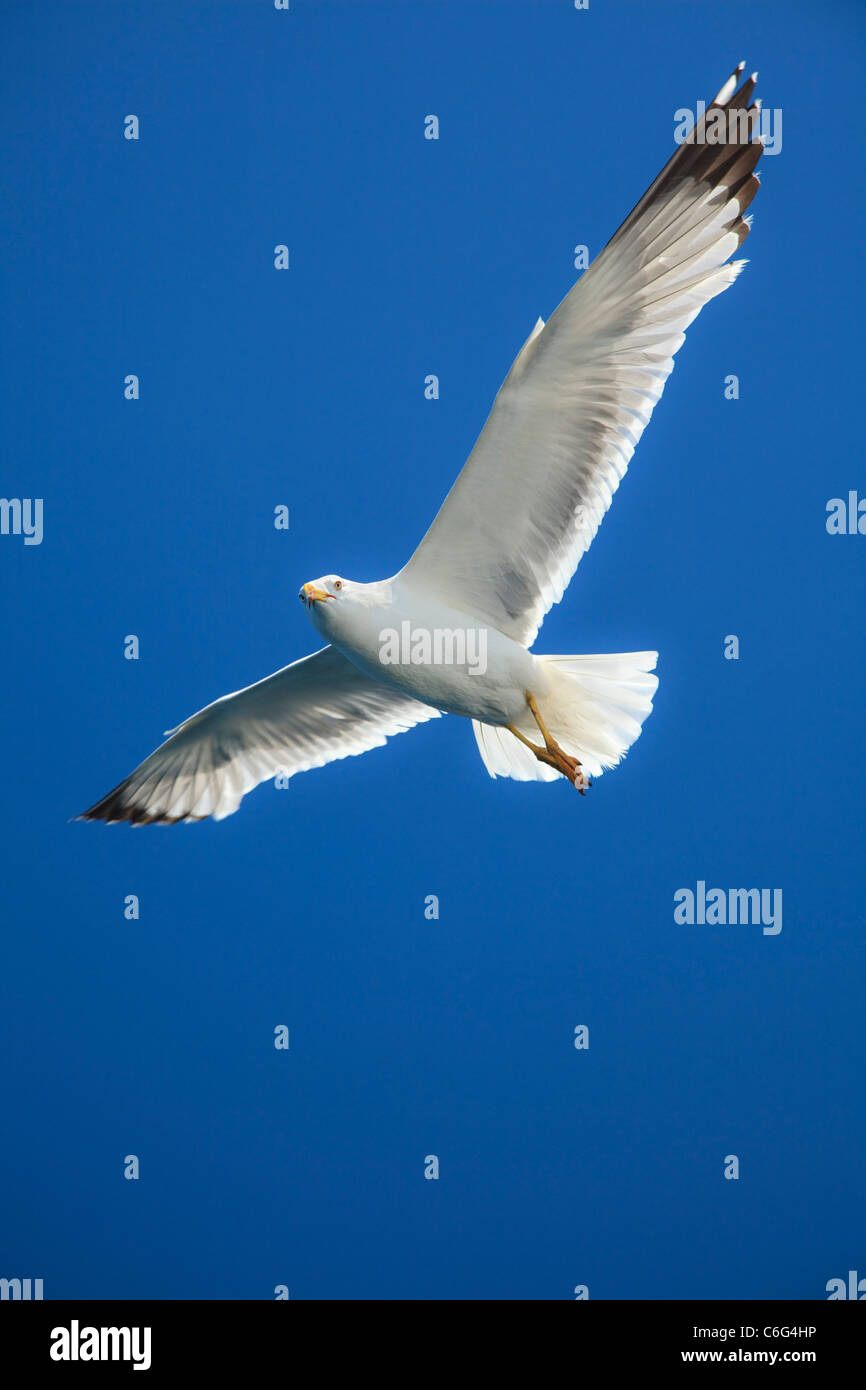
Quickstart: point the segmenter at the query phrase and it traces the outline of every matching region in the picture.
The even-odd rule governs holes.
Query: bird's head
[[[308,609],[312,608],[314,604],[340,598],[349,586],[348,582],[335,575],[329,575],[324,577],[304,583],[301,588],[298,596]]]
[[[371,623],[375,626],[381,608],[391,602],[391,580],[364,583],[350,580],[331,574],[303,584],[298,596],[304,605],[314,626],[330,640],[338,640],[359,632]]]
[[[327,633],[340,624],[338,610],[344,610],[357,600],[357,590],[364,587],[335,575],[331,574],[303,584],[298,596],[308,612],[312,622],[321,631]]]

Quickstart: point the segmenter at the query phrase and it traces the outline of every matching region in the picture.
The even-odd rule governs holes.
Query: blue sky
[[[826,502],[866,487],[860,452],[863,199],[857,151],[863,46],[857,5],[653,3],[319,3],[49,4],[3,5],[3,234],[2,495],[45,499],[42,545],[3,535],[6,906],[0,984],[3,1041],[0,1275],[43,1277],[46,1297],[269,1298],[284,1284],[294,1298],[567,1299],[583,1284],[592,1298],[824,1298],[827,1280],[866,1265],[862,1194],[864,537],[827,535]],[[487,778],[465,721],[438,719],[374,752],[252,793],[230,820],[163,830],[70,823],[192,711],[319,646],[295,595],[302,580],[332,571],[369,581],[401,567],[463,463],[518,346],[573,284],[572,247],[598,252],[672,151],[675,110],[710,99],[739,58],[759,69],[764,107],[783,112],[782,153],[763,159],[746,272],[696,321],[607,519],[536,645],[541,652],[660,650],[657,704],[628,760],[580,799],[564,784],[530,786]],[[676,924],[673,893],[697,885],[783,889],[783,929]],[[275,244],[290,246],[291,270],[273,269]],[[277,504],[291,508],[288,533],[272,528]],[[140,637],[140,660],[123,660],[125,635]],[[140,400],[123,399],[126,374],[140,376]],[[122,138],[127,114],[140,116],[140,140]],[[440,140],[422,138],[427,114],[440,116]],[[424,400],[426,374],[440,376],[440,400]],[[124,920],[125,895],[140,897],[140,920]],[[726,635],[739,636],[740,660],[723,659]],[[439,1156],[439,1181],[424,1180],[426,1155]],[[439,920],[425,920],[425,895],[439,895]],[[138,1181],[122,1176],[127,1154],[140,1157]],[[290,1050],[274,1050],[277,1025],[290,1028]],[[589,1027],[589,1050],[573,1048],[575,1026]],[[723,399],[729,373],[739,376],[740,399]]]

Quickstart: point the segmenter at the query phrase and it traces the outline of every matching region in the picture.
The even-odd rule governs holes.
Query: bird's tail
[[[658,680],[652,673],[657,663],[657,652],[641,652],[611,655],[538,656],[549,669],[551,691],[538,703],[539,713],[550,735],[566,753],[578,758],[585,773],[594,778],[616,765],[639,736],[643,722],[651,711]],[[554,781],[561,774],[541,761],[507,729],[473,721],[473,729],[484,764],[492,777],[505,776],[520,780]],[[541,743],[541,735],[528,708],[526,718],[516,726],[534,743]]]

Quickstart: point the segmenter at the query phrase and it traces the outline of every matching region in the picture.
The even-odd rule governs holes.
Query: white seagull
[[[500,390],[474,449],[423,540],[404,568],[391,578],[366,584],[331,575],[304,584],[299,595],[327,646],[236,693],[224,696],[187,719],[127,778],[82,815],[84,819],[145,824],[225,818],[254,786],[281,773],[287,776],[383,745],[388,737],[445,712],[470,718],[482,759],[490,775],[549,782],[563,776],[583,793],[592,777],[616,765],[640,733],[657,686],[655,652],[608,655],[542,656],[530,651],[546,611],[560,599],[609,506],[684,341],[684,331],[706,303],[733,283],[746,261],[728,261],[748,234],[750,219],[743,216],[759,186],[754,171],[761,153],[759,102],[752,103],[756,74],[741,83],[741,63],[603,250],[545,324],[539,318]]]

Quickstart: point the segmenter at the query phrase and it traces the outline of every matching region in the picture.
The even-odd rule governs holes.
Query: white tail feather
[[[617,765],[640,733],[643,722],[650,713],[658,681],[653,673],[659,655],[654,651],[611,655],[546,656],[537,658],[550,667],[551,690],[539,704],[539,712],[550,734],[567,753],[578,758],[585,772],[592,778]],[[484,765],[492,777],[504,776],[523,781],[552,781],[561,775],[540,761],[507,729],[473,721],[473,730]],[[542,739],[529,711],[519,726],[521,733],[537,743]]]

